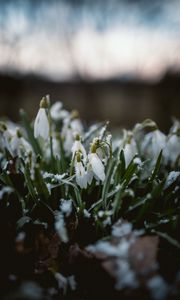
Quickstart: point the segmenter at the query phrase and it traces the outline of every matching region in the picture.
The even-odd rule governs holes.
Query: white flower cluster
[[[145,120],[145,122],[141,124],[136,124],[133,131],[129,131],[123,130],[123,136],[120,140],[116,138],[113,142],[113,148],[116,149],[116,148],[123,149],[125,158],[126,166],[128,166],[132,159],[137,155],[148,161],[152,167],[156,162],[161,150],[163,151],[163,161],[164,165],[170,164],[172,167],[176,164],[180,167],[180,121],[175,120],[173,125],[168,135],[167,136],[158,129],[156,124],[152,120],[147,120],[147,124]],[[148,127],[148,132],[145,131]]]
[[[95,138],[92,143],[88,155],[82,142],[82,137],[84,136],[84,132],[82,124],[80,120],[76,111],[70,113],[63,109],[61,102],[57,102],[50,108],[50,116],[53,122],[62,122],[62,127],[58,137],[62,137],[65,154],[68,158],[72,154],[72,162],[74,170],[75,170],[76,182],[82,189],[86,189],[88,185],[92,184],[93,177],[98,181],[105,181],[105,166],[107,159],[102,152],[102,144],[100,139]],[[50,130],[50,122],[47,115],[47,108],[46,103],[41,101],[39,110],[36,119],[34,123],[34,134],[35,138],[40,138],[44,140],[44,142],[48,142],[48,137]],[[53,145],[53,152],[56,153],[60,152],[58,148],[54,146],[57,144],[57,136],[52,139]],[[110,140],[111,136],[109,135],[106,142],[110,144]]]
[[[77,184],[82,188],[86,189],[88,185],[92,183],[93,178],[94,178],[98,181],[104,182],[105,178],[105,166],[103,163],[102,158],[98,152],[100,148],[100,144],[101,144],[98,138],[93,140],[92,144],[91,145],[89,154],[87,155],[84,147],[81,142],[80,137],[78,134],[74,143],[72,147],[72,157],[74,164],[76,179]]]
[[[141,124],[137,124],[132,131],[123,130],[123,134],[112,140],[112,135],[107,133],[107,124],[98,130],[98,126],[92,126],[88,132],[84,132],[83,126],[76,111],[69,112],[64,109],[61,102],[57,102],[51,106],[48,95],[40,101],[40,107],[34,122],[34,135],[35,141],[41,150],[42,154],[41,160],[50,165],[51,162],[57,164],[61,161],[62,150],[65,162],[65,167],[61,172],[69,175],[72,179],[75,178],[77,185],[82,189],[86,189],[94,182],[95,185],[101,184],[105,181],[107,165],[113,155],[123,149],[126,169],[133,159],[140,167],[143,160],[148,162],[153,167],[161,150],[163,150],[163,163],[172,167],[176,166],[180,167],[180,125],[179,121],[175,120],[173,126],[167,136],[158,129],[156,124],[150,120],[146,120]],[[0,154],[7,152],[13,157],[23,158],[25,163],[29,163],[31,174],[33,174],[33,169],[37,162],[37,150],[35,154],[33,142],[27,137],[22,128],[17,128],[14,124],[0,122]],[[53,172],[58,173],[58,167]],[[114,166],[114,171],[117,167],[118,166]],[[150,166],[149,171],[153,169]],[[52,169],[48,169],[51,173]],[[42,167],[42,173],[44,172]]]
[[[1,150],[6,149],[13,158],[17,157],[22,158],[24,158],[27,163],[28,159],[32,160],[33,155],[34,155],[32,147],[30,143],[23,137],[23,133],[22,129],[18,127],[17,128],[15,124],[11,123],[4,124],[6,123],[1,122],[0,127],[0,133],[1,137],[0,142],[0,148]]]
[[[69,156],[71,152],[73,157],[77,184],[82,188],[87,188],[88,184],[91,184],[93,177],[103,182],[105,178],[105,167],[108,158],[107,156],[103,157],[102,152],[102,147],[96,147],[98,138],[95,138],[89,153],[87,154],[85,149],[81,141],[84,135],[84,132],[82,124],[78,117],[77,112],[69,113],[63,109],[61,102],[56,102],[51,108],[51,116],[54,121],[62,121],[62,130],[61,134],[64,140],[64,149],[67,156]],[[119,148],[124,150],[125,162],[127,167],[133,158],[137,155],[139,155],[148,160],[153,167],[161,150],[163,150],[163,159],[165,164],[170,163],[172,166],[176,163],[180,164],[180,124],[176,119],[168,135],[168,137],[158,129],[156,124],[152,120],[148,120],[143,123],[136,125],[133,131],[123,131],[123,138],[113,141],[113,149]],[[43,112],[41,107],[37,117],[37,123],[35,120],[35,133],[40,132],[39,136],[46,138],[48,130],[48,120],[45,116],[45,108]],[[99,138],[100,142],[106,128],[104,126],[99,134]],[[106,137],[108,145],[110,143],[111,135]],[[53,142],[54,146],[54,152],[58,152],[58,149],[55,150],[56,143],[54,138]],[[38,120],[40,115],[41,115],[42,120]],[[149,132],[145,132],[147,128]]]
[[[153,166],[161,150],[163,151],[163,162],[165,165],[169,163],[172,167],[176,164],[180,166],[180,123],[178,120],[174,120],[174,123],[167,136],[159,130],[156,124],[152,120],[148,120],[143,122],[145,123],[135,125],[134,135],[139,145],[139,149],[140,153],[144,158],[149,160]],[[148,133],[144,132],[148,129]]]

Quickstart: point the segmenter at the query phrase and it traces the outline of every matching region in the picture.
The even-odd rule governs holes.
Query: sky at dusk
[[[49,77],[54,80],[66,80],[77,78],[90,80],[114,78],[135,78],[155,80],[160,78],[168,70],[180,71],[180,1],[176,0],[166,1],[120,1],[114,0],[108,1],[88,0],[74,1],[32,1],[28,0],[20,1],[4,1],[0,0],[0,72],[18,72],[24,74],[32,73]]]

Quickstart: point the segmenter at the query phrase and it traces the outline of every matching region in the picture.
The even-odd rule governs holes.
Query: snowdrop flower
[[[73,133],[74,134],[78,134],[82,136],[84,131],[83,128],[82,124],[79,118],[78,118],[79,116],[77,111],[72,111],[72,113],[67,115],[67,116],[63,121],[63,125],[62,134],[65,135],[66,133],[67,128],[71,128],[71,129]]]
[[[71,154],[71,150],[74,142],[74,137],[73,132],[70,126],[67,126],[66,130],[64,129],[66,128],[64,128],[62,136],[64,137],[64,145],[65,155],[68,156]]]
[[[96,151],[96,153],[102,162],[103,161],[105,160],[104,155],[104,153],[101,147],[98,147]],[[107,159],[107,158],[106,157],[106,159]]]
[[[180,158],[180,136],[177,135],[179,134],[175,134],[175,133],[173,134],[168,138],[167,143],[167,150],[168,160],[170,160],[172,164],[175,164],[178,159],[179,156]]]
[[[95,137],[92,142],[92,143],[96,149],[96,153],[102,162],[103,161],[105,164],[107,160],[106,154],[107,146],[109,151],[109,148],[107,144],[107,141],[106,140],[102,141],[99,137]]]
[[[168,161],[173,165],[177,163],[179,166],[180,160],[180,122],[174,118],[173,125],[170,130],[167,140],[167,146],[164,152],[167,160]]]
[[[1,132],[3,132],[2,140],[1,141],[3,148],[6,148],[10,153],[13,157],[18,156],[23,157],[21,156],[25,157],[31,153],[33,152],[33,150],[30,144],[23,138],[19,128],[17,128],[13,127],[9,128],[4,124],[4,126],[3,127],[1,123]]]
[[[11,141],[9,143],[9,147],[10,145],[11,152],[13,156],[21,156],[28,155],[33,152],[33,150],[30,144],[23,138],[19,128],[18,129],[17,127],[16,132],[12,137]]]
[[[158,129],[156,124],[153,120],[149,119],[147,119],[142,122],[143,123],[138,123],[134,126],[133,131],[133,135],[135,139],[138,144],[141,144],[142,140],[143,140],[145,135],[147,132],[151,132],[157,129]]]
[[[86,151],[84,147],[81,142],[81,139],[79,134],[77,134],[75,138],[75,140],[71,150],[72,152],[73,158],[76,152],[81,152],[84,159],[85,160],[87,156],[86,153]]]
[[[174,134],[180,135],[180,121],[176,119],[174,119],[173,122],[173,124],[171,128],[170,129],[170,134],[176,133]]]
[[[97,177],[99,180],[104,181],[105,179],[105,175],[104,166],[101,160],[97,154],[96,152],[97,148],[96,144],[94,142],[91,146],[91,152],[88,156],[89,162],[89,169],[93,169],[91,170],[94,174],[96,178]]]
[[[127,132],[126,141],[124,148],[124,153],[126,165],[127,167],[131,161],[135,155],[136,155],[138,151],[137,146],[132,133],[131,132]]]
[[[59,160],[60,158],[60,144],[58,139],[54,137],[52,138],[53,152],[54,156],[58,158]]]
[[[55,121],[63,120],[64,119],[68,117],[69,115],[69,114],[66,110],[62,109],[62,102],[59,101],[55,103],[51,106],[50,114],[51,112],[51,118]]]
[[[155,163],[159,154],[161,150],[165,149],[166,145],[166,137],[160,130],[156,129],[147,134],[142,142],[141,148],[143,153],[147,158],[151,159],[153,165]]]
[[[6,149],[12,154],[11,152],[10,143],[14,135],[16,135],[16,131],[15,128],[11,128],[7,127],[7,125],[5,123],[1,122],[0,125],[0,130],[2,137],[0,140],[1,146],[2,149]]]
[[[20,129],[18,128],[16,128],[16,132],[14,134],[11,138],[9,142],[9,146],[10,152],[12,155],[13,156],[21,156],[21,150],[23,149],[25,153],[26,149],[26,145],[27,147],[27,152],[30,147],[29,143],[27,142],[23,142],[25,141],[21,134]],[[27,143],[28,145],[28,146],[25,144]],[[31,150],[29,151],[32,151],[32,147]]]
[[[83,133],[83,128],[81,123],[79,119],[77,119],[77,112],[73,112],[70,117],[70,118],[68,117],[63,120],[62,136],[64,137],[64,148],[67,156],[69,156],[74,143],[74,138],[78,133],[81,137]]]
[[[112,145],[112,150],[113,152],[118,149],[122,149],[123,147],[123,143],[124,145],[123,140],[122,138],[118,139],[120,138],[115,138],[114,140],[113,138]]]
[[[41,137],[43,140],[47,140],[49,138],[50,130],[49,123],[46,111],[47,107],[47,103],[45,98],[43,98],[40,103],[40,107],[34,123],[34,134],[35,138]]]
[[[77,111],[73,111],[71,114],[71,126],[72,130],[74,133],[75,134],[77,133],[82,136],[84,134],[84,130],[81,122],[79,118],[78,119],[79,115]]]
[[[81,155],[78,151],[76,154],[75,170],[76,180],[77,184],[82,188],[80,189],[86,189],[87,187],[87,174],[83,165],[81,161]]]
[[[87,174],[86,175],[88,184],[91,185],[94,175],[91,164],[88,162],[87,167]]]

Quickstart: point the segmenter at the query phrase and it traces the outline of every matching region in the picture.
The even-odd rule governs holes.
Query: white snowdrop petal
[[[106,180],[105,179],[104,165],[103,164],[100,159],[96,153],[91,153],[90,156],[90,161],[92,168],[93,171],[96,176],[102,181]]]
[[[10,142],[10,145],[11,153],[14,157],[15,154],[15,156],[19,154],[19,150],[18,152],[20,145],[20,140],[17,136],[16,134],[15,136],[13,136]]]
[[[63,109],[62,108],[63,104],[62,106],[62,102],[58,101],[59,102],[54,103],[51,108],[51,118],[56,121],[62,120],[68,117],[69,117],[69,112]]]
[[[62,102],[59,101],[55,103],[51,106],[51,116],[53,120],[58,120],[60,119],[60,115],[62,107]]]
[[[169,160],[173,163],[175,163],[178,157],[179,155],[180,157],[180,137],[175,134],[174,134],[170,136],[167,142],[167,151],[166,153]]]
[[[103,160],[104,154],[101,148],[98,148],[96,151],[97,156],[101,159],[99,160]]]
[[[88,170],[86,175],[88,184],[91,185],[93,178],[93,171],[92,170]]]
[[[142,151],[147,158],[151,159],[152,164],[154,164],[161,150],[166,148],[166,137],[160,130],[156,130],[147,134],[142,142],[142,143],[141,147]]]
[[[70,155],[72,147],[74,140],[73,133],[71,129],[69,128],[68,128],[65,135],[64,134],[65,139],[64,144],[64,148],[66,153],[65,154],[66,156]]]
[[[23,147],[23,149],[27,152],[25,153],[29,153],[33,151],[32,147],[29,142],[28,142],[22,137],[19,139],[21,140],[21,144]]]
[[[87,187],[87,178],[86,173],[84,167],[81,162],[76,162],[75,166],[76,180],[77,184],[83,189],[83,188],[86,189]]]
[[[34,124],[34,134],[35,138],[41,137],[45,140],[47,140],[49,136],[49,124],[45,109],[44,108],[40,108],[36,117]]]
[[[86,151],[84,147],[81,142],[81,141],[78,140],[78,142],[76,139],[73,145],[71,150],[73,155],[74,156],[77,151],[80,151],[82,154],[85,159],[87,155],[86,156]]]
[[[87,187],[87,180],[85,178],[81,177],[76,177],[76,181],[77,183],[80,187],[82,190],[83,188],[86,189]]]
[[[38,138],[39,134],[39,129],[40,115],[40,108],[37,114],[36,118],[34,122],[34,137],[37,138]]]
[[[137,153],[138,152],[135,140],[133,139],[131,139],[131,142],[126,144],[124,148],[124,153],[126,165],[127,167],[133,158]]]
[[[71,121],[71,127],[74,133],[80,133],[78,134],[82,135],[84,130],[83,131],[83,127],[81,121],[79,119],[75,119]]]

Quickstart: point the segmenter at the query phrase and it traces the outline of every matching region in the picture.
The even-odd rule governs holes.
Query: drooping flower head
[[[68,117],[69,117],[69,112],[64,109],[63,110],[63,106],[62,102],[58,101],[56,102],[52,105],[50,110],[51,116],[51,118],[55,121],[59,121],[64,119]]]
[[[180,123],[178,120],[174,120],[174,123],[171,129],[167,139],[167,146],[165,154],[167,155],[167,160],[170,161],[171,165],[175,165],[176,163],[179,167],[180,165]]]
[[[124,145],[124,153],[126,165],[127,167],[131,161],[135,155],[136,155],[138,151],[135,139],[134,138],[133,133],[131,131],[127,131],[125,132]]]
[[[81,152],[79,151],[78,150],[75,154],[75,166],[74,164],[75,170],[76,180],[77,184],[82,188],[80,189],[86,189],[87,187],[87,172],[86,172],[82,162],[81,159]]]
[[[74,143],[73,144],[71,151],[72,151],[72,154],[73,158],[76,152],[81,152],[84,160],[85,160],[87,156],[86,151],[81,141],[81,138],[79,134],[76,134]]]
[[[9,147],[11,155],[15,157],[16,156],[21,156],[22,152],[24,152],[24,154],[31,148],[32,151],[32,149],[31,147],[28,142],[27,143],[25,148],[24,145],[24,141],[25,141],[19,128],[18,129],[17,127],[15,132],[12,136],[9,142]],[[27,145],[28,143],[28,147]],[[27,146],[27,150],[26,148]]]
[[[68,117],[63,120],[62,135],[62,136],[64,139],[64,147],[66,156],[68,156],[71,154],[71,150],[73,146],[74,142],[74,138],[77,134],[81,136],[83,135],[83,127],[81,122],[79,118],[79,115],[77,111],[73,111]]]
[[[46,110],[47,110],[49,104],[48,102],[48,98],[46,97],[42,99],[40,103],[40,107],[35,120],[34,125],[34,134],[35,138],[39,138],[40,137],[44,140],[46,141],[49,138],[50,130],[49,122]]]
[[[93,172],[93,173],[95,177],[103,182],[105,179],[105,169],[103,164],[100,158],[97,153],[97,149],[99,144],[99,139],[97,139],[92,143],[91,147],[90,152],[88,156],[89,161],[89,165],[88,168],[89,172]]]
[[[166,135],[160,131],[157,127],[153,128],[152,129],[152,130],[146,134],[141,144],[141,148],[142,154],[146,157],[151,160],[151,164],[154,164],[156,161],[159,154],[161,150],[165,150],[166,148],[166,144],[167,138],[166,140]]]

